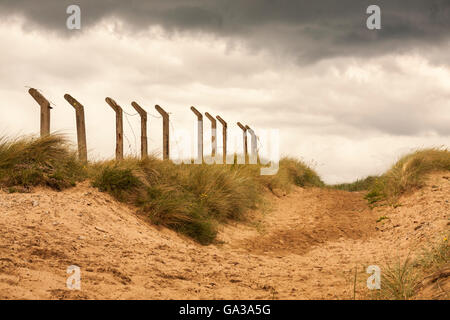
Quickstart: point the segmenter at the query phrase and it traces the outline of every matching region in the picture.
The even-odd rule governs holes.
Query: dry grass
[[[40,138],[25,137],[13,140],[4,138],[0,138],[0,186],[6,187],[9,192],[23,191],[29,191],[33,186],[42,185],[58,190],[74,186],[76,182],[86,178],[85,166],[81,163],[77,161],[76,154],[70,151],[70,148],[64,136],[56,134]]]
[[[381,288],[378,294],[378,298],[384,300],[388,299],[393,300],[406,300],[412,298],[417,291],[420,281],[420,275],[410,258],[408,258],[403,261],[398,261],[393,264],[386,264],[382,269],[381,284]]]
[[[343,190],[351,192],[360,191],[365,191],[369,190],[378,177],[374,176],[369,176],[363,179],[359,179],[351,183],[347,183],[337,184],[329,186],[330,188],[334,189]]]
[[[283,159],[280,164],[280,169],[277,175],[268,177],[259,175],[260,166],[238,165],[209,165],[205,164],[197,165],[175,164],[169,161],[163,161],[150,157],[144,160],[129,159],[119,162],[112,161],[90,165],[92,169],[93,185],[103,191],[108,192],[121,201],[127,202],[139,207],[140,212],[147,215],[153,223],[166,226],[195,239],[201,243],[206,244],[211,243],[216,237],[218,223],[225,223],[230,220],[243,220],[247,211],[258,206],[262,199],[262,192],[265,187],[287,189],[292,184],[306,186],[323,184],[318,176],[310,169],[300,162],[292,159]]]
[[[310,186],[320,186],[324,184],[315,172],[299,161],[285,158],[280,161],[280,169],[277,175],[271,176],[260,176],[260,166],[235,164],[231,165],[183,164],[177,165],[169,161],[161,161],[152,156],[144,160],[139,160],[130,158],[120,162],[110,161],[91,165],[91,175],[94,186],[113,195],[116,199],[133,204],[154,223],[168,227],[193,238],[203,244],[208,244],[214,241],[217,234],[217,226],[230,220],[241,220],[246,219],[246,211],[260,205],[264,188],[272,190],[276,188],[288,190],[291,185]]]
[[[153,158],[143,160],[129,159],[119,162],[111,162],[93,165],[98,168],[93,178],[93,185],[104,191],[109,192],[119,200],[131,203],[139,207],[140,212],[146,214],[153,223],[166,226],[189,236],[204,244],[212,242],[217,234],[217,224],[225,222],[229,219],[238,220],[243,218],[246,211],[255,207],[260,199],[261,187],[256,181],[246,166],[197,165],[176,165],[169,161],[163,161]]]
[[[446,149],[423,149],[404,156],[397,162],[384,174],[373,182],[366,197],[370,203],[382,201],[386,201],[391,204],[396,203],[398,197],[403,194],[410,192],[423,186],[426,174],[435,171],[450,170],[450,152]]]
[[[276,175],[268,176],[260,176],[259,178],[262,184],[270,190],[274,192],[278,189],[289,192],[293,185],[303,187],[324,187],[325,185],[319,176],[315,171],[300,160],[288,157],[283,157],[279,163],[279,169]]]
[[[419,150],[401,157],[387,172],[380,176],[370,176],[364,179],[360,179],[352,183],[347,183],[329,186],[332,188],[349,191],[367,191],[366,198],[370,204],[375,205],[381,202],[386,202],[390,204],[395,204],[400,195],[410,192],[423,186],[426,175],[431,172],[436,171],[450,171],[450,151],[443,149],[432,148]]]
[[[381,268],[382,272],[381,283],[381,289],[374,292],[371,299],[396,300],[405,300],[414,299],[421,288],[424,278],[438,271],[450,262],[450,248],[447,235],[442,241],[428,250],[423,251],[417,258],[413,259],[409,257],[402,261],[398,261],[392,264],[387,264]]]

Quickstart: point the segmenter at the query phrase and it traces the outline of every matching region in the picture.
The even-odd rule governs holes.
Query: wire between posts
[[[137,113],[133,114],[127,113],[127,112],[123,110],[123,112],[127,115],[131,116],[135,116],[139,114]]]
[[[172,133],[172,137],[175,133],[175,130],[173,126],[172,121],[169,120],[169,123],[171,127],[173,135]],[[178,142],[178,139],[175,139],[175,142],[179,153],[180,150]],[[171,114],[170,112],[169,114]]]
[[[132,127],[127,115],[130,115],[127,112],[123,111],[125,113],[125,117],[130,128],[133,134],[134,138],[134,142],[135,146],[134,153],[137,154],[137,141],[135,133]],[[124,135],[127,140],[129,145],[129,149],[128,150],[133,152],[131,145],[131,143],[127,137],[125,133],[124,134]]]

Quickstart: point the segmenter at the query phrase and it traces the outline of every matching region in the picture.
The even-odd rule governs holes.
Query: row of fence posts
[[[76,120],[78,151],[79,160],[87,161],[87,148],[84,106],[69,94],[65,94],[64,98],[76,110]],[[50,111],[52,108],[49,101],[36,89],[30,88],[28,92],[40,106],[40,136],[50,135]],[[254,131],[247,125],[237,122],[237,124],[243,132],[243,150],[245,163],[256,163],[257,159],[257,137]],[[116,160],[123,160],[124,156],[123,145],[123,109],[111,98],[107,97],[104,101],[112,108],[116,114],[116,147],[115,152]],[[216,136],[217,124],[216,119],[222,124],[223,149],[223,164],[227,163],[227,122],[222,119],[218,114],[215,118],[207,112],[205,114],[211,123],[211,156],[214,160],[217,152],[217,145]],[[131,104],[140,116],[141,120],[141,157],[144,158],[148,156],[147,130],[147,112],[137,103],[133,101]],[[163,160],[169,160],[169,114],[162,108],[158,104],[154,107],[162,117],[163,121]],[[198,148],[197,163],[203,163],[203,115],[192,105],[191,110],[196,115],[198,124]],[[248,159],[247,136],[247,131],[251,136],[251,155]]]

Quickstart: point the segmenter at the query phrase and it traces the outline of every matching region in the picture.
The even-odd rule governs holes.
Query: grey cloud
[[[259,0],[243,1],[208,0],[134,1],[105,0],[93,1],[42,0],[38,3],[30,0],[2,0],[0,4],[0,15],[22,14],[32,24],[36,24],[43,28],[59,31],[66,35],[70,34],[65,28],[65,9],[70,4],[79,4],[82,9],[83,25],[85,29],[105,18],[116,18],[125,21],[128,27],[139,30],[149,26],[160,25],[168,31],[187,32],[203,32],[230,38],[243,40],[252,48],[275,50],[292,55],[301,63],[315,61],[329,57],[353,55],[362,56],[371,56],[393,51],[406,51],[413,48],[437,44],[449,38],[450,20],[450,0],[384,0],[374,1],[370,0],[280,1]],[[374,2],[382,8],[382,30],[372,31],[365,28],[366,8]]]
[[[241,47],[226,53],[223,38],[181,36],[167,37],[136,35],[131,32],[121,38],[102,29],[69,39],[59,39],[46,32],[32,34],[22,31],[18,25],[7,26],[0,24],[0,36],[4,49],[0,55],[0,94],[4,106],[0,108],[0,133],[38,133],[39,109],[23,87],[27,85],[39,88],[55,105],[52,115],[52,130],[68,131],[75,142],[75,122],[73,110],[62,97],[65,92],[70,93],[85,105],[90,159],[114,156],[114,114],[104,101],[105,96],[111,96],[129,113],[134,112],[129,103],[134,99],[155,116],[154,104],[159,104],[172,113],[171,120],[176,128],[191,128],[195,120],[188,106],[195,105],[201,111],[220,115],[236,130],[236,121],[245,122],[254,128],[279,128],[283,136],[281,153],[317,160],[324,165],[320,169],[327,181],[334,182],[380,172],[374,172],[373,160],[378,156],[387,167],[394,159],[385,156],[398,155],[401,148],[437,146],[447,143],[449,137],[450,105],[449,68],[432,65],[422,55],[384,56],[371,59],[337,58],[300,66],[264,52],[256,55]],[[298,53],[314,58],[323,57],[323,48],[331,56],[341,54],[347,50],[344,46],[327,46],[328,41],[337,41],[338,37],[328,34],[329,25],[319,26],[310,20],[308,25],[288,25],[278,21],[251,20],[247,25],[232,24],[236,30],[231,30],[227,19],[208,18],[205,12],[205,18],[198,24],[184,29],[199,30],[208,25],[211,32],[239,35],[264,46],[277,49],[277,42],[287,50],[296,46],[306,50]],[[139,125],[139,117],[126,117],[125,128],[128,148],[127,153],[137,150],[136,141]],[[161,120],[149,116],[149,148],[161,150]],[[276,36],[289,32],[293,40],[304,29],[318,39],[316,46],[292,43]],[[431,54],[443,59],[450,47],[447,43]],[[136,27],[144,24],[145,10],[136,10],[141,13],[134,21]],[[171,23],[166,28],[175,30],[178,13],[173,13]],[[157,6],[160,11],[168,10],[172,7],[162,2]],[[45,30],[58,30],[48,24]],[[211,7],[204,7],[207,12],[215,12]],[[359,54],[368,48],[359,47]],[[383,48],[390,50],[388,41]],[[206,136],[210,129],[205,125]],[[112,8],[108,15],[114,15]]]

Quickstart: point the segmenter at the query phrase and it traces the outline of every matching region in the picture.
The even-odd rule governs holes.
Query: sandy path
[[[401,207],[368,209],[362,194],[330,190],[298,188],[288,195],[280,198],[268,196],[272,209],[263,214],[255,213],[251,224],[237,224],[224,227],[221,233],[222,245],[201,246],[166,229],[158,229],[136,216],[134,208],[116,202],[109,196],[99,192],[85,183],[61,193],[40,188],[29,194],[0,194],[0,299],[62,299],[274,299],[338,299],[351,298],[353,294],[353,273],[356,265],[361,273],[369,264],[382,264],[397,258],[404,258],[411,249],[415,251],[441,239],[444,233],[449,230],[450,208],[450,181],[444,173],[431,175],[429,184],[423,189],[401,199]],[[70,265],[81,266],[81,291],[66,290],[66,268]],[[366,292],[364,275],[357,279],[357,296],[362,297]],[[391,218],[379,223],[375,222],[382,214]]]

